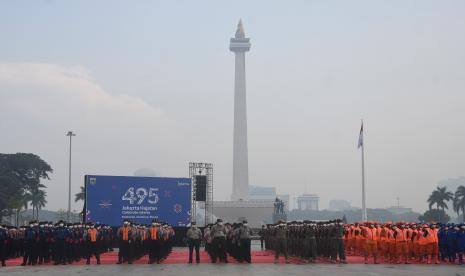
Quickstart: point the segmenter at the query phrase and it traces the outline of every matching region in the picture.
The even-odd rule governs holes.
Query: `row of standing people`
[[[345,226],[345,239],[347,246],[347,252],[352,255],[363,255],[367,264],[372,257],[375,264],[381,261],[391,263],[401,263],[408,264],[413,261],[423,263],[434,263],[438,264],[446,261],[454,264],[457,259],[459,264],[463,264],[463,255],[465,252],[465,225],[445,225],[410,223],[401,222],[397,223],[385,223],[367,222],[350,224]]]
[[[189,263],[192,263],[193,259],[193,251],[195,248],[196,256],[196,263],[200,263],[199,249],[202,238],[205,243],[205,250],[210,257],[212,263],[221,262],[228,263],[228,255],[234,258],[240,263],[244,262],[251,263],[251,239],[253,235],[253,231],[248,224],[247,220],[244,220],[240,223],[223,223],[222,219],[217,219],[216,224],[207,225],[203,233],[197,227],[194,222],[187,233],[187,237],[189,248]]]
[[[154,221],[149,225],[134,224],[125,219],[122,226],[114,232],[112,227],[105,225],[93,224],[67,223],[61,220],[57,223],[32,221],[26,226],[22,227],[0,226],[0,259],[2,266],[6,266],[6,260],[20,257],[24,259],[21,265],[38,265],[50,263],[59,264],[71,264],[85,258],[87,264],[90,264],[91,257],[95,255],[96,263],[100,265],[100,254],[111,251],[116,242],[119,248],[118,257],[118,265],[125,262],[129,264],[147,254],[149,255],[149,263],[159,263],[171,252],[173,239],[175,234],[174,230],[170,225]]]
[[[111,243],[113,239],[113,232],[111,227],[103,225],[72,223],[67,223],[61,220],[57,223],[47,222],[31,221],[27,226],[18,227],[6,226],[0,226],[0,259],[3,267],[6,265],[6,259],[22,257],[23,261],[21,265],[39,265],[44,263],[65,264],[69,264],[80,261],[82,259],[86,259],[89,264],[91,254],[97,257],[97,263],[100,263],[99,255],[112,249]]]
[[[117,230],[116,235],[119,248],[117,265],[118,264],[126,263],[131,264],[136,260],[147,254],[148,254],[149,258],[148,264],[159,263],[167,257],[171,253],[175,232],[173,228],[168,224],[153,220],[151,225],[144,225],[132,223],[128,220],[124,220],[123,225]]]
[[[266,250],[273,250],[275,253],[275,263],[277,263],[280,255],[283,255],[287,264],[289,256],[297,257],[306,262],[312,263],[316,262],[317,258],[323,258],[333,263],[346,263],[345,249],[344,244],[344,224],[339,220],[322,222],[306,221],[296,222],[298,221],[288,222],[280,221],[276,224],[268,225],[260,231],[260,236],[264,241]]]

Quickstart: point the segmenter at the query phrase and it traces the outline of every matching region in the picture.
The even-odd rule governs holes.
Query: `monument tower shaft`
[[[248,153],[247,130],[246,87],[245,62],[245,52],[250,51],[250,39],[245,37],[242,21],[239,22],[235,37],[230,39],[230,50],[235,53],[235,72],[234,95],[234,119],[233,164],[233,183],[232,200],[235,201],[248,199],[249,186],[248,169]]]

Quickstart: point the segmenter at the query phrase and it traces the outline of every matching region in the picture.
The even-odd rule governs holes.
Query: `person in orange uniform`
[[[412,251],[413,259],[417,261],[420,261],[420,254],[421,256],[419,241],[421,233],[421,232],[420,228],[419,230],[416,224],[415,223],[412,227],[412,238],[411,236],[412,244]]]
[[[388,232],[388,236],[387,240],[388,248],[389,262],[391,263],[395,263],[396,261],[396,245],[394,233],[395,233],[396,226],[394,225],[389,225]]]
[[[364,240],[361,229],[360,225],[357,222],[354,227],[354,244],[355,254],[360,255],[362,255],[364,251]]]
[[[440,264],[439,257],[438,236],[438,230],[435,226],[434,224],[429,227],[425,229],[428,231],[427,240],[428,240],[427,249],[427,253],[429,256],[432,263],[433,261],[437,264]]]
[[[394,234],[396,251],[395,260],[396,258],[396,263],[399,264],[402,262],[406,263],[404,264],[409,264],[408,255],[408,254],[407,231],[404,224],[402,223],[398,226],[401,226],[394,229]]]
[[[123,225],[123,226],[119,228],[117,232],[117,236],[119,241],[119,247],[118,260],[117,264],[121,264],[125,262],[129,263],[127,264],[132,264],[131,248],[131,244],[133,237],[132,229],[131,228],[130,223],[128,220],[124,220]]]
[[[368,260],[370,256],[373,256],[374,262],[375,264],[379,264],[377,259],[378,255],[378,246],[377,248],[379,238],[377,229],[374,227],[374,223],[371,222],[366,224],[369,226],[363,226],[361,227],[363,239],[364,241],[364,250],[365,264],[368,264]]]
[[[410,262],[412,260],[413,254],[413,242],[412,238],[413,234],[412,224],[408,223],[406,225],[406,231],[407,249],[407,258]]]
[[[159,263],[160,259],[159,260],[160,242],[161,244],[160,239],[162,238],[162,234],[160,226],[157,220],[153,220],[151,226],[148,230],[148,234],[149,254],[149,264],[153,264],[155,262]]]
[[[94,224],[90,223],[89,222],[89,227],[90,227],[84,234],[84,238],[86,241],[87,260],[86,264],[88,265],[90,264],[90,260],[92,255],[95,255],[96,260],[98,265],[100,265],[100,245],[101,235],[97,229],[96,229]]]
[[[346,241],[347,255],[356,255],[355,252],[355,246],[354,248],[355,242],[354,226],[355,225],[351,224],[347,226],[346,237]]]

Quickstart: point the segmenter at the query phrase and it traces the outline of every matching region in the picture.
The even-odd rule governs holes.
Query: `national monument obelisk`
[[[234,95],[234,121],[233,154],[233,188],[231,197],[231,201],[214,201],[213,206],[213,214],[217,217],[229,222],[241,222],[246,218],[250,226],[256,228],[272,221],[272,216],[274,208],[274,200],[249,200],[248,158],[247,127],[246,96],[245,54],[251,48],[250,39],[245,37],[242,21],[239,22],[235,36],[230,39],[230,51],[234,52],[235,56],[235,72]]]
[[[235,72],[234,95],[234,131],[233,154],[233,189],[231,197],[232,201],[247,200],[249,191],[248,166],[248,154],[247,131],[247,119],[246,96],[245,54],[245,52],[249,51],[251,46],[250,39],[245,37],[242,21],[240,20],[237,27],[235,37],[230,39],[230,51],[235,52]]]

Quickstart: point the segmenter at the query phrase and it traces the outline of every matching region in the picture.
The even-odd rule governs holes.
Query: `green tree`
[[[460,211],[462,214],[462,221],[465,222],[465,186],[459,186],[456,191],[454,195],[453,204],[453,208],[459,217],[460,215]]]
[[[32,202],[31,200],[31,204],[34,208],[36,213],[33,217],[38,220],[39,218],[39,210],[41,210],[45,206],[47,202],[46,197],[46,192],[43,190],[39,190],[35,195],[33,198]]]
[[[427,210],[424,214],[419,216],[418,218],[421,222],[430,223],[437,222],[441,223],[445,223],[449,222],[450,218],[445,212],[444,210],[438,209],[429,209],[431,210]]]
[[[75,202],[82,201],[80,200],[84,201],[85,199],[86,194],[85,191],[85,187],[83,186],[80,187],[80,192],[75,194]]]
[[[3,219],[3,216],[7,216],[12,214],[13,210],[13,206],[15,202],[19,200],[19,196],[22,195],[22,190],[19,184],[10,177],[0,175],[0,223]]]
[[[448,192],[446,187],[437,187],[437,189],[432,192],[427,201],[429,204],[429,209],[431,209],[433,205],[436,205],[437,210],[441,209],[443,210],[448,209],[447,202],[453,199],[453,193],[449,191]]]
[[[9,203],[6,209],[11,210],[15,208],[26,206],[26,209],[30,202],[33,209],[33,214],[41,208],[45,206],[46,202],[45,198],[46,194],[42,189],[46,187],[41,183],[41,179],[49,179],[49,173],[53,172],[52,167],[38,156],[30,153],[17,153],[15,154],[0,154],[0,176],[6,181],[5,179],[9,179],[10,185],[14,186],[16,190],[15,195],[21,195],[22,198],[16,198]],[[0,198],[11,196],[5,191],[0,191]]]

